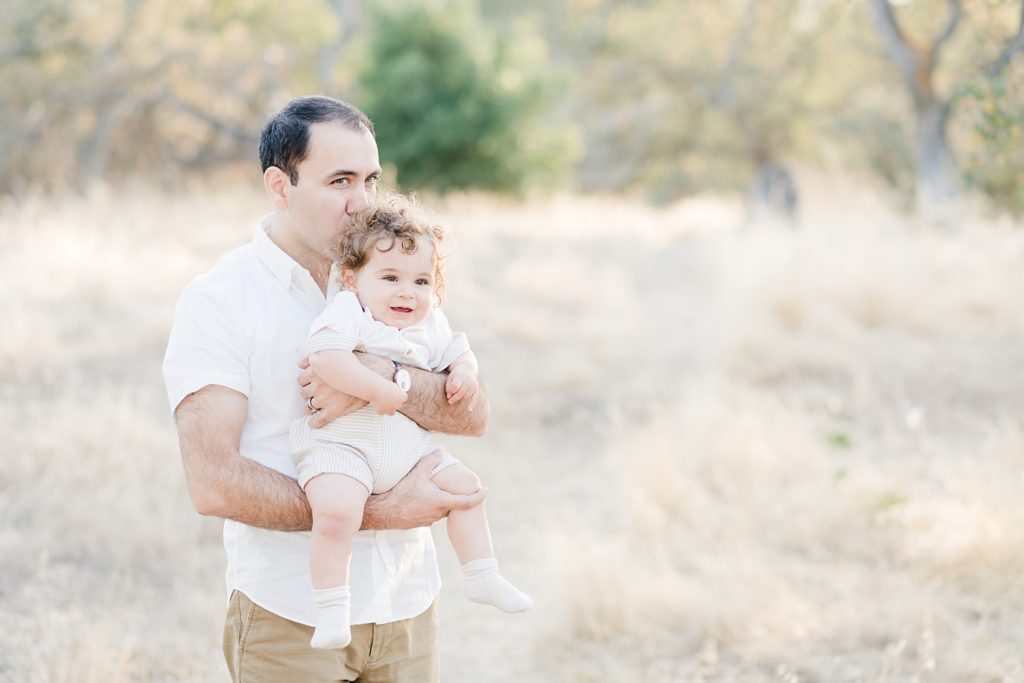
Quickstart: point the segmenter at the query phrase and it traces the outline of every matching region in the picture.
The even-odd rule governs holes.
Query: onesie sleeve
[[[431,369],[435,371],[442,371],[448,368],[458,357],[471,350],[465,334],[460,332],[452,332],[446,317],[438,307],[431,311],[431,324],[435,340],[434,351],[431,358]]]
[[[366,317],[357,298],[352,292],[341,291],[310,326],[308,338],[296,347],[298,352],[303,359],[316,352],[326,350],[338,350],[353,351],[359,344]]]

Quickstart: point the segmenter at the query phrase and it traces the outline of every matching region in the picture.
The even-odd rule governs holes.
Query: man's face
[[[344,275],[347,287],[355,292],[362,306],[369,309],[375,319],[400,330],[416,324],[424,319],[433,304],[434,282],[434,272],[433,247],[429,240],[420,238],[415,253],[403,253],[398,244],[387,251],[380,251],[374,246],[366,264],[356,274],[348,270]],[[387,249],[388,242],[383,240],[380,245]]]
[[[296,237],[303,247],[324,258],[330,258],[331,252],[343,232],[351,224],[351,215],[366,207],[374,198],[381,171],[376,143],[370,132],[362,128],[355,130],[335,121],[311,125],[307,157],[297,166],[298,180],[296,185],[286,185],[289,221]]]

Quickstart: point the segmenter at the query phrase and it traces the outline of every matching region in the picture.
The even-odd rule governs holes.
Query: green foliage
[[[974,125],[966,143],[966,154],[963,160],[965,179],[968,185],[985,193],[995,205],[1018,216],[1024,215],[1024,68],[1017,68],[992,81],[986,80],[970,86],[960,100],[963,115]]]
[[[466,187],[519,193],[530,185],[558,183],[572,161],[567,137],[538,118],[551,92],[552,82],[542,79],[544,54],[536,40],[512,41],[513,36],[498,37],[482,23],[476,5],[469,0],[421,1],[378,6],[373,19],[374,30],[367,49],[367,64],[360,74],[360,104],[374,121],[383,161],[396,168],[399,187],[445,192]]]
[[[835,432],[828,435],[827,440],[830,445],[838,449],[846,449],[850,447],[851,443],[849,435],[843,432]]]
[[[909,502],[909,498],[906,493],[898,490],[885,490],[876,494],[872,506],[874,512],[886,512],[899,507],[904,506]]]

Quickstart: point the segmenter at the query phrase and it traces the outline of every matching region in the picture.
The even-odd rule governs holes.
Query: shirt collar
[[[281,249],[270,237],[268,232],[273,214],[269,214],[261,219],[252,240],[253,247],[258,257],[285,287],[291,287],[293,274],[304,269]]]
[[[270,222],[273,214],[269,214],[261,219],[252,240],[252,245],[258,257],[281,283],[287,288],[296,285],[295,278],[299,273],[304,274],[310,288],[317,289],[314,281],[308,271],[300,265],[286,253],[270,238],[269,233]],[[329,275],[327,296],[328,300],[339,290],[338,272],[337,263],[332,263]]]

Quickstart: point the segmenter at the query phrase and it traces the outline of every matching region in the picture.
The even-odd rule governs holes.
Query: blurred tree
[[[41,0],[13,4],[0,28],[0,55],[4,76],[0,113],[0,190],[13,191],[29,184],[78,187],[103,177],[149,176],[171,180],[182,172],[242,161],[252,164],[257,136],[266,114],[293,91],[308,92],[316,89],[316,63],[323,47],[334,40],[332,8],[323,0],[301,0],[284,5],[270,0],[195,0],[184,3],[171,0]]]
[[[947,22],[929,44],[923,47],[913,46],[898,24],[888,0],[871,0],[877,26],[889,55],[898,68],[914,104],[916,138],[915,150],[918,203],[927,206],[944,201],[956,195],[958,182],[956,169],[947,139],[947,123],[950,107],[949,99],[935,91],[934,72],[942,47],[954,34],[962,16],[962,9],[958,0],[947,0],[949,14]]]
[[[817,86],[828,77],[822,74],[827,38],[836,22],[829,17],[840,12],[836,7],[814,8],[799,0],[690,1],[652,0],[641,3],[617,3],[610,0],[578,0],[570,4],[580,52],[587,56],[579,116],[587,127],[588,149],[581,173],[586,187],[605,190],[641,185],[658,201],[696,190],[747,190],[753,200],[773,202],[787,213],[795,208],[793,177],[788,167],[791,161],[816,155],[815,142],[821,137],[821,116],[840,93]]]
[[[335,37],[320,50],[317,67],[319,92],[325,94],[338,94],[340,89],[338,74],[338,66],[343,63],[343,56],[357,34],[363,27],[362,3],[357,0],[327,0],[333,13],[336,26]],[[344,89],[350,92],[353,79],[350,77]]]
[[[521,33],[498,36],[483,24],[474,0],[415,0],[376,6],[366,65],[359,75],[360,103],[375,122],[383,160],[396,168],[398,184],[404,188],[426,189],[442,192],[465,188],[520,192],[530,186],[562,182],[573,160],[566,130],[541,119],[552,91],[553,82],[545,76],[545,49],[537,39]]]
[[[823,0],[751,0],[617,3],[610,0],[565,0],[572,41],[567,41],[584,76],[575,106],[588,143],[580,174],[584,188],[604,190],[643,186],[654,199],[669,199],[688,192],[714,189],[741,191],[787,207],[791,188],[790,164],[813,161],[840,166],[865,166],[907,197],[916,193],[926,202],[956,187],[961,169],[954,164],[951,149],[971,149],[970,182],[989,193],[1009,197],[1024,164],[1012,151],[1022,96],[1014,81],[1012,57],[1021,46],[1020,0],[968,0],[946,3],[956,14],[937,13],[934,0],[902,0],[898,12],[884,0],[856,3]],[[985,107],[999,113],[986,119],[960,117],[948,131],[949,112],[966,93],[988,98]],[[881,23],[913,68],[892,69],[892,57],[879,45]],[[970,46],[952,38],[958,26],[969,26],[980,39]],[[913,86],[911,117],[899,97],[900,78]],[[1003,72],[1004,85],[996,87],[996,72]],[[935,70],[941,51],[942,73]],[[918,36],[933,35],[926,44]]]
[[[983,92],[986,86],[955,86],[942,93],[936,81],[936,71],[947,44],[955,35],[964,17],[963,3],[959,0],[945,0],[947,15],[943,23],[928,41],[914,40],[898,19],[890,0],[870,0],[873,14],[887,53],[897,68],[913,102],[917,198],[918,206],[924,208],[940,204],[957,195],[960,182],[960,171],[954,159],[949,140],[948,125],[952,109],[961,91]],[[1016,34],[1002,43],[1000,53],[984,75],[990,81],[1000,78],[1013,56],[1020,48],[1024,39],[1024,2],[1019,2],[1019,17]],[[1012,116],[982,121],[982,135],[991,140],[997,140],[1008,122],[1012,126]],[[935,15],[932,7],[919,9],[918,25],[932,23],[919,14],[926,11]],[[993,95],[998,93],[998,87],[987,91]]]
[[[963,161],[967,186],[979,189],[993,199],[996,205],[1018,216],[1024,215],[1024,69],[1017,66],[995,79],[972,84],[962,96],[958,107],[964,120],[972,125],[964,144],[966,151]]]
[[[906,197],[942,197],[965,181],[1007,208],[1024,213],[1024,60],[1016,58],[1024,41],[1024,0],[636,0],[386,0],[373,7],[358,0],[32,0],[0,0],[0,70],[0,193],[40,184],[53,188],[77,187],[95,178],[155,177],[171,182],[198,171],[244,163],[251,171],[256,137],[266,115],[293,95],[319,91],[357,101],[376,118],[384,160],[400,169],[399,184],[439,191],[467,187],[518,191],[529,185],[558,185],[577,156],[571,132],[580,131],[587,144],[575,175],[583,189],[617,192],[640,188],[658,202],[696,191],[730,191],[790,212],[795,205],[794,168],[811,163],[868,169]]]
[[[1024,58],[1013,59],[1024,40],[1024,9],[1017,16],[1017,34],[1012,42],[1006,43],[1006,30],[992,36],[992,31],[976,30],[974,38],[976,52],[992,55],[992,46],[1005,46],[994,60],[986,73],[978,77],[958,94],[953,116],[954,131],[959,133],[957,142],[964,152],[962,162],[968,187],[978,189],[992,198],[995,204],[1019,216],[1024,214]],[[1008,2],[989,7],[990,12],[1008,14]]]

